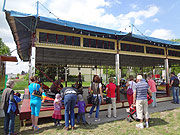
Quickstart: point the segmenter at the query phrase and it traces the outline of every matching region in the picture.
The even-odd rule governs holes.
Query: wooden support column
[[[169,85],[169,69],[168,58],[166,58],[165,61],[165,66],[166,80],[166,92],[167,96],[170,96]]]
[[[120,101],[120,91],[119,87],[120,83],[119,85],[120,81],[120,73],[119,66],[120,68],[119,54],[119,43],[117,40],[117,54],[115,56],[115,61],[116,75],[116,80],[117,92],[116,90],[117,94],[117,101]]]
[[[166,47],[165,52],[166,56],[165,63],[165,67],[166,81],[166,92],[167,96],[170,96],[169,83],[169,68],[168,55],[168,51]]]

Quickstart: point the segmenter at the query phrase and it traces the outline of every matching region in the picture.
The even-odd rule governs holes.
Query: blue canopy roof
[[[13,11],[6,11],[6,18],[13,34],[14,40],[16,42],[17,48],[18,53],[21,59],[25,61],[28,61],[31,54],[30,48],[31,48],[33,44],[33,40],[32,36],[34,33],[36,28],[39,28],[53,30],[60,30],[58,31],[66,30],[64,31],[69,30],[73,28],[77,30],[82,30],[83,34],[87,34],[87,32],[91,34],[97,34],[108,35],[109,38],[113,38],[117,37],[118,40],[125,40],[126,36],[128,39],[126,40],[130,41],[144,43],[148,43],[150,40],[151,44],[153,43],[158,43],[154,45],[162,44],[167,46],[168,47],[174,48],[179,49],[180,47],[180,43],[170,41],[151,37],[135,34],[128,33],[115,30],[108,29],[89,25],[72,22],[55,18],[44,17],[31,14],[27,14],[19,12]],[[109,35],[113,36],[109,37]]]
[[[79,29],[91,31],[96,32],[109,34],[116,35],[127,35],[128,33],[115,30],[108,29],[94,26],[90,25],[82,24],[59,19],[46,17],[40,16],[39,15],[40,21],[42,21],[55,24],[59,25],[66,26]],[[153,41],[151,42],[156,42],[164,44],[173,45],[180,45],[180,43],[175,42],[152,37],[139,35],[137,34],[132,34],[132,37],[141,39],[146,40]],[[36,15],[31,14],[27,14],[19,12],[13,11],[9,11],[11,16],[18,17],[26,17],[31,16],[36,17]]]

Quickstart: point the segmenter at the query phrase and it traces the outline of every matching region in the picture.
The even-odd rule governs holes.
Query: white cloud
[[[123,3],[119,0],[115,0],[115,3],[119,4],[119,5]]]
[[[150,31],[149,29],[145,31],[145,34],[150,34],[151,33],[151,29]]]
[[[136,9],[138,6],[136,4],[132,4],[130,6],[132,9]]]
[[[175,35],[173,34],[171,30],[163,29],[158,29],[154,30],[150,36],[153,37],[167,40],[170,39],[174,39],[175,37]]]
[[[160,22],[158,18],[155,18],[151,21],[156,22]]]
[[[93,25],[111,29],[119,30],[129,32],[131,31],[130,24],[141,25],[143,24],[146,18],[148,18],[152,17],[157,14],[159,10],[157,6],[152,5],[147,7],[146,6],[144,10],[139,10],[135,12],[130,12],[126,14],[120,14],[116,16],[112,14],[108,13],[108,11],[106,11],[107,7],[110,8],[114,8],[110,6],[114,5],[112,4],[117,4],[122,5],[122,2],[119,0],[107,0],[109,1],[103,0],[47,0],[40,0],[40,2],[46,6],[49,10],[61,19],[72,21],[80,23]],[[35,1],[19,0],[9,0],[6,4],[6,8],[4,9],[11,10],[15,10],[21,12],[36,14],[36,6]],[[5,19],[5,15],[4,14],[0,14],[0,20],[2,20],[0,24],[0,37],[2,37],[4,42],[13,50],[16,46],[13,40],[13,38],[9,27]],[[40,4],[40,15],[43,16],[51,17],[53,16],[49,14],[47,10],[45,10]],[[14,66],[10,65],[12,66],[7,66],[7,71],[12,69],[14,68],[10,69],[9,68]],[[26,72],[28,68],[26,64]],[[0,7],[2,10],[2,4]],[[15,55],[18,57],[17,53]],[[134,8],[136,7],[134,4]],[[13,71],[16,72],[16,70]]]

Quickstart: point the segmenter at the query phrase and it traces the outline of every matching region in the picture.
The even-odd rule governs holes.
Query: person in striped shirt
[[[138,119],[140,119],[140,123],[135,125],[137,126],[135,127],[143,129],[144,127],[143,123],[143,119],[145,115],[146,124],[145,122],[146,128],[150,127],[149,126],[148,121],[149,117],[148,106],[147,93],[149,93],[151,97],[152,95],[152,93],[148,84],[146,81],[143,81],[142,75],[138,75],[136,81],[137,82],[136,85],[136,90],[134,91],[133,98],[133,104],[137,103],[136,104],[137,116]],[[144,115],[143,117],[143,113]]]

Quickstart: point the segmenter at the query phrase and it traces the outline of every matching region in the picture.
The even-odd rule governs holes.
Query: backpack
[[[176,77],[174,80],[173,85],[171,86],[178,87],[179,85],[179,79]]]
[[[128,91],[127,89],[127,94],[130,95],[134,94],[133,93],[133,88],[132,90],[133,83],[133,81],[131,87],[129,85]]]

